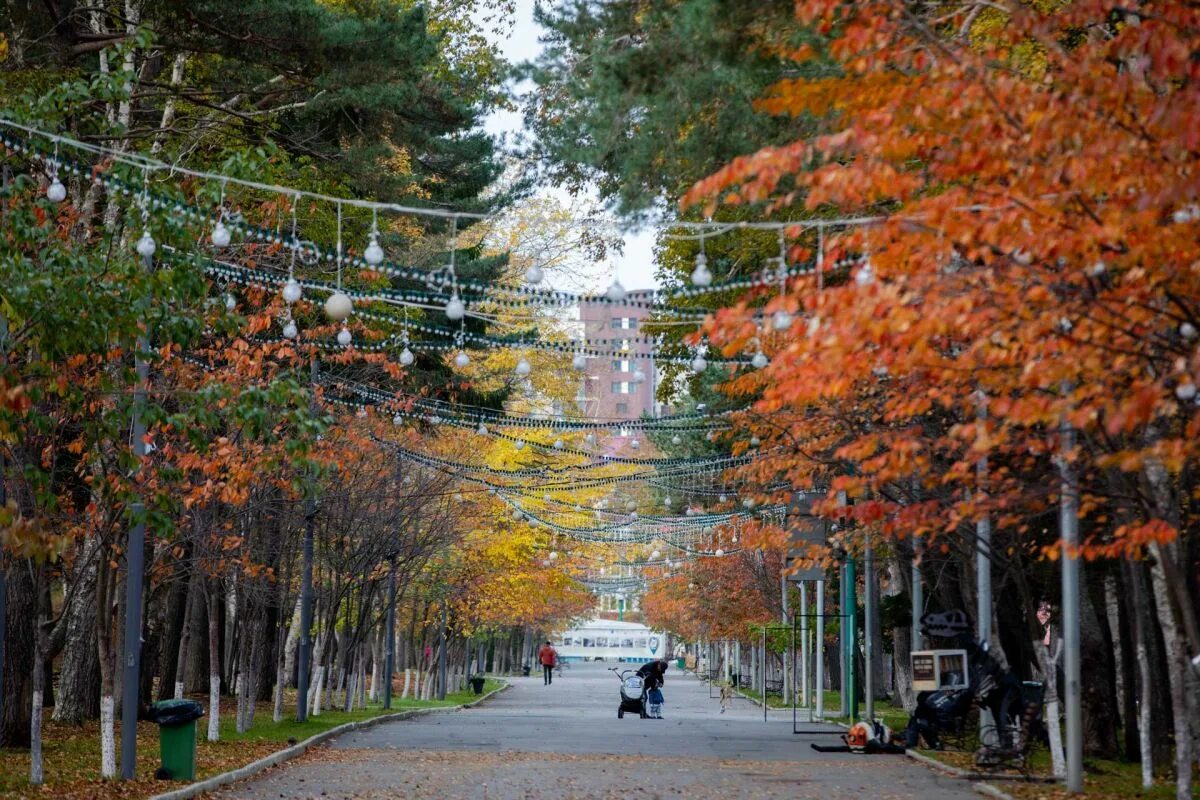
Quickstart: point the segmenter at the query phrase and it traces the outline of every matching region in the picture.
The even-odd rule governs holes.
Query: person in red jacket
[[[557,653],[549,641],[547,640],[539,650],[538,655],[538,659],[543,668],[544,678],[544,685],[549,685],[552,683],[553,671],[557,658]]]

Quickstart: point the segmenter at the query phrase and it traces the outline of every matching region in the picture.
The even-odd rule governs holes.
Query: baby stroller
[[[618,707],[618,718],[623,718],[626,712],[637,712],[640,718],[644,719],[648,717],[646,706],[646,696],[644,679],[639,675],[628,669],[621,671],[614,667],[609,669],[621,680],[620,693],[620,703]]]

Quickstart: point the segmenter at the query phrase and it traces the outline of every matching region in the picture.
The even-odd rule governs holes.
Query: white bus
[[[666,651],[666,636],[638,623],[599,619],[594,619],[559,634],[553,641],[560,658],[568,662],[587,661],[603,661],[641,663],[669,657]]]

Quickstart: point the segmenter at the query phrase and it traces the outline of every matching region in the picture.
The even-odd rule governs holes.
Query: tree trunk
[[[94,556],[77,570],[71,605],[63,613],[67,616],[60,624],[65,626],[58,695],[54,707],[53,719],[58,722],[81,724],[86,720],[96,719],[100,713],[100,668],[96,632],[97,623],[95,597],[97,574],[96,558]],[[86,542],[81,549],[81,554],[91,554],[92,549]]]
[[[44,568],[39,565],[35,570],[34,589],[36,599],[37,611],[32,620],[34,632],[34,642],[32,666],[32,686],[30,728],[30,784],[40,785],[44,782],[42,745],[43,703],[45,684],[45,643],[46,607],[48,600],[43,591]]]
[[[188,582],[186,599],[184,605],[183,623],[175,659],[174,689],[173,694],[174,699],[183,699],[186,682],[186,672],[193,631],[193,623],[194,609],[198,593],[198,572],[193,570]]]
[[[4,695],[3,716],[0,720],[0,746],[20,748],[29,747],[33,683],[33,677],[30,668],[34,658],[34,636],[30,621],[36,617],[35,595],[31,567],[28,561],[14,561],[8,567],[5,657],[2,685]]]
[[[1041,641],[1035,641],[1033,645],[1043,680],[1046,703],[1046,717],[1045,722],[1048,732],[1053,776],[1060,778],[1066,777],[1065,751],[1063,747],[1061,715],[1057,675],[1057,663],[1061,650],[1061,641],[1056,635],[1052,626],[1050,638],[1052,651]]]
[[[911,630],[906,626],[892,628],[893,653],[894,657],[894,672],[897,695],[905,710],[911,713],[915,708],[915,694],[912,687],[911,658]]]
[[[1080,620],[1081,652],[1087,655],[1088,679],[1081,682],[1084,749],[1088,756],[1114,760],[1118,755],[1117,731],[1119,727],[1115,673],[1115,648],[1103,609],[1104,585],[1099,565],[1081,565]]]
[[[1123,570],[1128,579],[1125,584],[1131,590],[1133,607],[1129,627],[1135,648],[1139,694],[1138,741],[1143,789],[1153,786],[1153,750],[1151,742],[1151,728],[1153,716],[1153,696],[1151,688],[1156,676],[1151,671],[1148,639],[1152,623],[1150,616],[1150,601],[1146,587],[1142,564],[1123,563]]]
[[[207,740],[211,742],[219,741],[220,737],[219,727],[221,683],[221,599],[218,582],[212,579],[208,586],[208,614],[209,692],[209,702]]]
[[[97,563],[95,635],[100,676],[100,722],[101,776],[106,779],[116,777],[115,732],[115,703],[117,660],[115,601],[117,571],[111,566],[112,562],[109,552],[100,552]]]
[[[1193,739],[1190,727],[1196,701],[1194,695],[1197,690],[1187,656],[1185,632],[1177,617],[1173,602],[1172,591],[1167,582],[1164,560],[1173,557],[1173,545],[1155,544],[1150,547],[1155,558],[1151,570],[1153,595],[1166,647],[1167,661],[1174,726],[1176,781],[1176,800],[1192,800]]]
[[[1135,632],[1133,619],[1135,612],[1131,609],[1129,595],[1131,591],[1129,561],[1121,561],[1117,574],[1106,588],[1110,624],[1117,642],[1119,673],[1119,701],[1121,712],[1123,758],[1129,761],[1139,761],[1140,726],[1137,697],[1138,671],[1136,652],[1139,638]]]

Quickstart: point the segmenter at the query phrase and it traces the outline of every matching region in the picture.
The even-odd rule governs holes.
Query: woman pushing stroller
[[[646,694],[647,717],[657,719],[663,719],[662,710],[664,700],[661,688],[664,683],[665,672],[669,663],[665,660],[650,661],[637,670],[637,674],[643,678]]]

